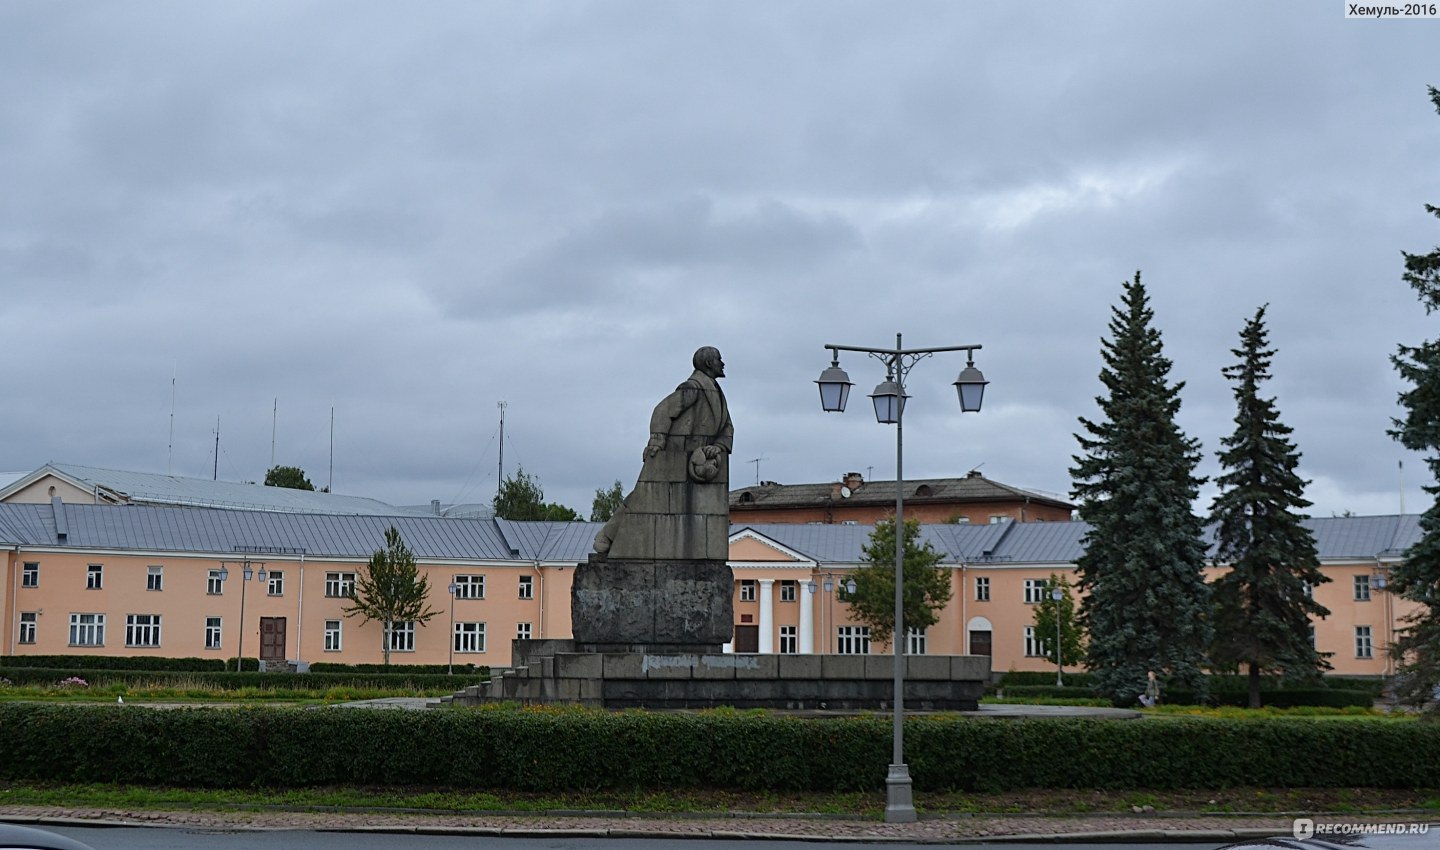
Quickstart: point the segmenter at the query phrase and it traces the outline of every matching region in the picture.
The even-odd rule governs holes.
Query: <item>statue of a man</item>
[[[668,560],[725,560],[728,553],[729,512],[728,501],[728,461],[733,441],[733,426],[717,379],[724,376],[724,364],[717,348],[706,346],[694,352],[694,373],[656,406],[650,421],[650,437],[643,453],[643,466],[635,488],[594,540],[595,553],[613,559]]]

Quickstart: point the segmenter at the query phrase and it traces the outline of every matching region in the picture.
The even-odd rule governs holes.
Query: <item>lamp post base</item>
[[[909,823],[917,821],[917,814],[913,804],[912,785],[907,764],[889,764],[889,772],[886,779],[887,791],[887,803],[885,813],[885,821],[891,823]]]

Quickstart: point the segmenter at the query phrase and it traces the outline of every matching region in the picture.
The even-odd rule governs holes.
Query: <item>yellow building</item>
[[[0,504],[0,545],[5,549],[1,613],[7,625],[3,654],[114,654],[225,659],[241,654],[277,662],[380,662],[382,626],[344,616],[347,590],[390,526],[397,527],[429,581],[435,616],[426,624],[399,624],[391,636],[394,663],[508,665],[511,638],[568,638],[571,573],[589,552],[596,524],[282,512],[145,505],[68,504],[57,498],[41,504]],[[953,597],[936,627],[909,636],[911,653],[990,655],[994,672],[1050,669],[1032,627],[1034,605],[1051,574],[1071,575],[1087,525],[1077,522],[923,525],[952,577]],[[728,555],[734,573],[736,629],[731,651],[773,653],[882,653],[841,601],[838,589],[859,565],[870,525],[733,524]],[[1316,624],[1316,642],[1340,674],[1382,674],[1391,670],[1384,649],[1410,606],[1383,591],[1384,577],[1419,535],[1415,515],[1311,519],[1328,582],[1313,592],[1333,613]]]

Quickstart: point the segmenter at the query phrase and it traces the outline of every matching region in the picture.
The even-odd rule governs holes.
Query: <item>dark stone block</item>
[[[642,561],[613,559],[589,561],[577,566],[572,583],[572,631],[576,644],[640,644],[650,649],[662,646],[723,644],[731,639],[733,630],[733,576],[725,561]]]

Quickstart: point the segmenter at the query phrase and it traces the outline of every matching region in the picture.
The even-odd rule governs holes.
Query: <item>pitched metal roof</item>
[[[38,479],[48,473],[54,473],[84,488],[115,494],[133,504],[198,506],[250,510],[326,514],[391,516],[424,514],[429,512],[394,506],[369,498],[261,485],[119,470],[53,462],[5,487],[9,490]]]
[[[10,546],[63,547],[84,550],[129,550],[230,555],[239,552],[303,552],[309,556],[365,559],[382,546],[385,530],[394,525],[418,559],[579,563],[587,558],[600,523],[453,519],[431,516],[338,515],[139,505],[37,504],[0,504],[0,542]],[[991,525],[941,524],[922,526],[922,537],[943,553],[946,564],[1073,564],[1083,553],[1082,541],[1091,526],[1077,522],[1000,523]],[[1417,515],[1309,519],[1305,523],[1314,531],[1321,560],[1397,558],[1421,538]],[[819,564],[859,564],[874,525],[755,523],[733,523],[732,536],[748,528]],[[57,539],[57,527],[68,530],[64,541]]]
[[[896,481],[864,481],[847,496],[837,495],[842,482],[785,485],[772,482],[732,490],[729,495],[731,509],[748,510],[817,507],[838,503],[842,498],[847,505],[879,506],[893,505],[896,497]],[[1000,483],[974,473],[965,477],[905,480],[906,504],[981,502],[1031,502],[1069,509],[1075,506],[1057,497]]]

